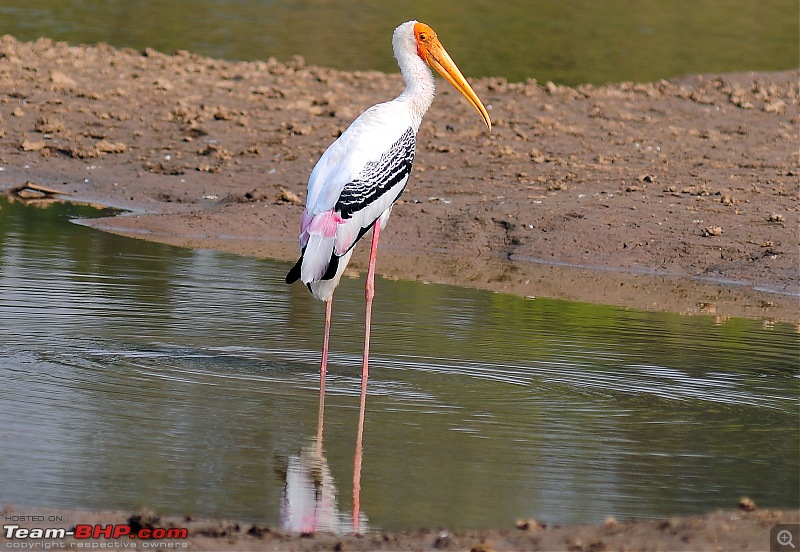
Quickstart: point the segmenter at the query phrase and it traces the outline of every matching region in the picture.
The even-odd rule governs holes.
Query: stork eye
[[[423,33],[422,32],[419,36],[419,39],[422,41],[426,41],[428,37],[427,38],[427,34]]]

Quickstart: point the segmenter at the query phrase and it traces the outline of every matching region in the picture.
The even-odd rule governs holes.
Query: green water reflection
[[[599,522],[606,516],[666,516],[734,506],[741,495],[749,495],[762,507],[799,507],[800,390],[797,360],[800,340],[794,326],[739,319],[725,321],[542,299],[536,300],[447,286],[379,280],[374,311],[373,358],[366,420],[361,505],[372,526],[381,529],[507,527],[521,516],[561,523]],[[284,483],[278,475],[316,432],[318,368],[322,306],[300,286],[286,287],[281,280],[289,265],[121,238],[66,222],[70,217],[95,215],[90,208],[59,204],[39,209],[0,201],[0,481],[0,503],[99,508],[151,507],[163,512],[245,518],[277,525]],[[363,293],[361,280],[345,280],[337,293],[325,428],[325,453],[344,512],[350,507],[359,381]]]
[[[169,53],[179,48],[214,57],[243,60],[264,59],[272,55],[284,61],[298,53],[312,64],[349,70],[397,71],[390,49],[391,31],[403,20],[418,19],[433,25],[467,76],[504,76],[516,82],[531,77],[568,84],[655,80],[691,73],[790,69],[798,66],[798,4],[791,0],[729,0],[722,2],[698,2],[691,0],[629,2],[625,0],[524,1],[486,2],[482,1],[394,2],[266,1],[172,0],[164,3],[151,0],[106,1],[48,0],[33,3],[19,0],[6,0],[0,8],[0,34],[9,33],[28,41],[42,36],[78,43],[108,42],[115,46],[150,47]]]

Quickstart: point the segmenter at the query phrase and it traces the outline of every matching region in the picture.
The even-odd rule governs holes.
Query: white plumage
[[[372,300],[374,295],[374,273],[377,247],[380,231],[387,223],[393,205],[403,192],[411,172],[417,132],[423,117],[434,99],[435,84],[431,68],[435,69],[463,95],[479,113],[490,130],[491,121],[485,108],[443,47],[432,29],[423,23],[412,21],[400,25],[394,32],[392,44],[406,87],[396,99],[371,107],[355,120],[345,132],[326,150],[314,168],[309,179],[307,199],[301,222],[300,239],[301,257],[286,277],[287,284],[300,279],[317,298],[326,301],[325,325],[320,376],[320,420],[324,409],[325,380],[333,294],[353,252],[354,245],[369,229],[373,229],[372,244],[366,282],[365,344],[362,371],[361,411],[357,439],[357,451],[361,445],[368,365]],[[354,530],[358,532],[358,503],[354,507]]]

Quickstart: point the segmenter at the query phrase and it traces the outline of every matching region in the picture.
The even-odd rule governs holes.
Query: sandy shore
[[[495,127],[490,133],[462,98],[444,86],[422,126],[412,180],[383,236],[378,270],[386,276],[478,287],[524,295],[556,297],[650,309],[798,322],[799,267],[798,234],[798,71],[780,73],[697,76],[655,83],[569,87],[488,79],[473,82],[478,94],[490,108]],[[399,75],[347,73],[304,65],[303,61],[235,63],[199,57],[185,52],[169,56],[154,52],[71,46],[46,40],[23,44],[6,35],[0,43],[0,187],[21,200],[40,201],[53,195],[127,209],[127,215],[91,221],[96,228],[151,240],[294,261],[297,254],[296,236],[309,171],[323,150],[366,106],[395,96],[403,86]],[[596,527],[538,527],[533,521],[524,527],[444,535],[437,531],[361,537],[297,536],[246,523],[149,518],[152,526],[192,526],[189,542],[196,549],[281,550],[351,549],[596,550],[619,549],[705,550],[768,549],[770,527],[777,523],[800,523],[800,511],[731,511],[667,520],[607,523]],[[126,523],[132,514],[8,508],[3,512],[54,512],[77,523]],[[363,248],[353,261],[355,271],[364,267]]]
[[[288,551],[457,550],[481,552],[558,551],[623,551],[650,550],[699,552],[703,551],[770,550],[770,540],[784,524],[800,524],[800,511],[754,510],[721,510],[703,515],[655,520],[621,521],[610,518],[603,524],[592,526],[548,526],[533,520],[520,520],[508,527],[489,531],[450,532],[444,529],[426,529],[410,532],[388,534],[379,532],[362,536],[323,534],[297,535],[250,522],[231,520],[202,520],[185,517],[160,516],[148,511],[126,512],[85,511],[60,509],[6,507],[0,510],[0,515],[25,528],[60,527],[70,530],[79,524],[108,526],[113,524],[130,525],[132,533],[142,529],[186,529],[186,538],[146,541],[125,536],[117,539],[45,539],[40,542],[64,543],[64,549],[75,549],[79,546],[142,549],[146,547],[199,550]],[[5,551],[13,540],[0,535],[0,547]]]

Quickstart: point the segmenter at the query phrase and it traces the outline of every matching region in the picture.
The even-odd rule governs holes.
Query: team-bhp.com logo
[[[72,529],[58,528],[26,528],[16,524],[3,524],[3,534],[7,541],[4,547],[14,549],[38,549],[67,548],[67,544],[61,541],[69,537],[76,540],[69,543],[69,548],[137,548],[136,543],[129,541],[125,543],[124,539],[138,539],[142,548],[168,548],[187,547],[187,542],[171,542],[188,538],[188,530],[184,528],[141,528],[134,530],[130,525],[118,524],[99,525],[79,524]],[[123,541],[111,543],[107,542],[100,543],[99,539],[116,540],[123,539]],[[33,543],[32,541],[50,541],[46,547],[41,543]]]

